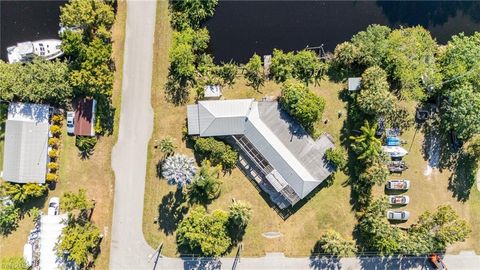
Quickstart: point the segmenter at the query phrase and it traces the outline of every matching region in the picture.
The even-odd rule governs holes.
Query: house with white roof
[[[47,105],[27,103],[13,102],[9,104],[8,115],[5,126],[4,151],[3,171],[2,178],[7,181],[17,183],[45,183],[47,169],[48,149],[49,127],[49,111],[50,107]]]
[[[325,162],[324,155],[326,150],[334,146],[332,141],[327,135],[323,135],[317,140],[313,140],[296,121],[291,118],[280,106],[277,102],[265,101],[257,102],[252,99],[239,99],[235,100],[199,101],[197,105],[187,105],[188,129],[189,135],[198,135],[202,137],[214,136],[225,137],[232,137],[241,149],[258,168],[273,189],[287,201],[289,205],[293,205],[306,197],[331,174],[332,168]]]

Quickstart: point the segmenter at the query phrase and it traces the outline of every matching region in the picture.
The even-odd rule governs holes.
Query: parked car
[[[388,202],[392,205],[405,205],[409,203],[409,199],[410,200],[408,195],[391,195],[389,196],[388,197]]]
[[[74,135],[74,121],[75,113],[73,111],[69,111],[68,113],[67,111],[67,133],[72,135],[73,133]]]
[[[429,260],[431,264],[434,268],[434,269],[439,270],[447,270],[447,268],[445,264],[443,262],[442,258],[437,254],[432,254],[429,256]]]
[[[389,180],[386,185],[386,188],[390,190],[408,190],[410,187],[410,182],[411,181],[403,179],[405,180]]]
[[[389,220],[398,221],[405,221],[409,219],[410,213],[407,211],[398,211],[391,210],[387,211],[387,217]]]
[[[60,200],[58,197],[52,197],[49,202],[48,210],[47,214],[50,215],[57,215],[59,214]]]

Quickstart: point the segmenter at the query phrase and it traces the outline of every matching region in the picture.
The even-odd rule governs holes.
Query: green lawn
[[[356,221],[349,202],[350,189],[342,185],[347,177],[339,172],[332,186],[321,190],[292,216],[284,220],[269,205],[269,201],[262,196],[257,189],[242,173],[239,169],[234,169],[231,174],[223,175],[222,195],[209,206],[208,210],[220,208],[226,210],[233,198],[249,202],[252,206],[254,215],[244,237],[244,245],[243,256],[262,256],[265,252],[274,251],[284,252],[291,256],[304,256],[309,254],[319,236],[327,229],[334,228],[345,236],[350,238]],[[165,244],[161,253],[167,256],[178,256],[174,232],[178,223],[189,208],[181,194],[175,194],[176,188],[171,186],[156,176],[156,166],[161,157],[161,153],[153,148],[152,144],[168,135],[173,137],[178,148],[177,152],[193,155],[192,150],[188,148],[181,139],[183,125],[186,117],[186,106],[174,106],[166,101],[163,92],[163,88],[168,70],[168,50],[171,40],[171,31],[168,19],[167,1],[162,1],[158,3],[155,43],[154,74],[152,90],[152,102],[155,112],[155,126],[150,145],[145,195],[144,226],[144,234],[149,244],[155,248],[162,240]],[[337,114],[345,105],[338,99],[338,92],[343,86],[327,82],[323,82],[313,90],[326,98],[327,104],[324,116],[330,119],[327,125],[319,124],[321,129],[330,132],[337,141],[339,137],[339,131],[344,119],[338,119]],[[252,97],[259,99],[265,96],[279,95],[280,91],[279,86],[269,81],[258,93],[245,85],[244,79],[239,79],[233,88],[225,89],[223,93],[226,99]],[[263,238],[262,232],[279,231],[284,236],[274,239]],[[154,220],[160,213],[161,219],[157,224]]]
[[[292,215],[284,221],[269,205],[268,199],[264,198],[257,189],[242,173],[239,169],[234,169],[231,174],[227,174],[222,177],[222,191],[220,197],[207,207],[211,210],[220,208],[226,210],[232,199],[247,201],[253,206],[253,216],[243,239],[244,249],[243,256],[262,256],[267,252],[283,252],[289,256],[308,256],[320,235],[328,229],[333,229],[341,233],[344,237],[351,238],[356,221],[350,200],[350,187],[346,184],[347,176],[342,173],[337,173],[332,185],[321,189]],[[168,72],[168,50],[171,44],[172,31],[168,18],[168,2],[160,1],[157,7],[157,18],[154,49],[154,73],[152,89],[152,105],[155,113],[154,128],[148,152],[147,177],[146,181],[143,230],[147,241],[154,249],[159,243],[164,242],[162,254],[166,256],[179,256],[175,240],[175,230],[178,224],[188,212],[188,205],[183,194],[157,176],[157,166],[163,154],[152,146],[166,136],[172,137],[178,147],[177,152],[193,156],[193,152],[181,139],[186,117],[186,106],[174,106],[166,101],[163,90]],[[412,214],[410,222],[398,226],[409,226],[424,210],[434,210],[439,204],[450,203],[472,226],[473,231],[471,237],[464,243],[460,243],[449,248],[449,252],[456,252],[462,249],[474,249],[480,252],[480,245],[475,239],[480,239],[480,229],[477,225],[480,221],[480,193],[472,190],[469,200],[463,203],[458,201],[448,189],[451,172],[445,168],[442,172],[436,170],[429,176],[422,175],[427,165],[422,153],[423,133],[412,128],[401,137],[409,143],[404,147],[411,152],[405,159],[410,168],[402,176],[392,176],[392,178],[409,178],[412,182],[412,187],[407,193],[411,198],[411,203],[406,207]],[[326,99],[326,107],[322,119],[317,123],[316,128],[332,135],[337,145],[344,139],[340,134],[346,120],[346,103],[340,99],[340,93],[346,85],[323,80],[319,86],[310,86],[311,90]],[[269,80],[258,92],[247,86],[243,78],[239,78],[232,88],[223,89],[225,99],[242,98],[254,98],[258,100],[266,96],[277,96],[281,93],[279,86]],[[280,232],[283,236],[273,239],[263,238],[262,233],[271,231]],[[383,187],[375,187],[373,191],[374,197],[384,194]],[[415,104],[407,104],[413,113]]]

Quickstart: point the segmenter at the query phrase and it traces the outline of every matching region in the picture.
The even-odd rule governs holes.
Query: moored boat
[[[59,57],[63,55],[61,48],[61,40],[55,39],[45,39],[47,40],[30,41],[18,43],[16,46],[12,46],[7,48],[8,58],[9,63],[25,62],[29,62],[36,56],[47,60],[51,60],[55,58]]]

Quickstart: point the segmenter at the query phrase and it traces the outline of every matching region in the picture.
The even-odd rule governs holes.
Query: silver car
[[[388,202],[392,205],[405,205],[409,203],[409,199],[410,200],[408,195],[391,195],[389,196],[388,197]]]
[[[73,111],[69,111],[68,113],[67,111],[67,133],[72,135],[73,133],[74,135],[74,121],[75,113]]]
[[[408,220],[410,215],[409,211],[397,211],[389,210],[386,215],[387,217],[387,219],[395,221],[404,221]]]
[[[410,187],[410,181],[408,180],[389,180],[386,185],[386,188],[390,190],[408,190]]]

